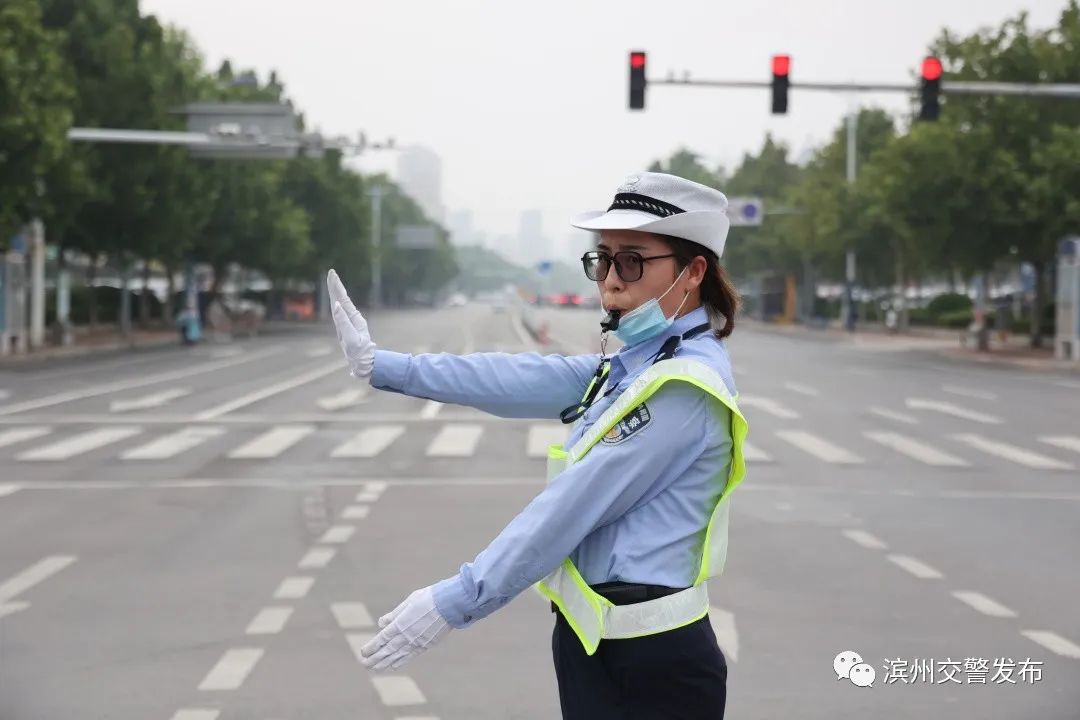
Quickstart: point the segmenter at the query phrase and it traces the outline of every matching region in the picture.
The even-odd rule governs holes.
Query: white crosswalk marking
[[[251,635],[279,634],[293,613],[293,607],[266,607],[261,610],[251,622],[246,630],[246,634]]]
[[[998,396],[992,392],[955,386],[943,385],[942,390],[949,393],[961,396],[987,400],[996,400]]]
[[[19,461],[47,461],[66,460],[81,454],[89,452],[136,435],[142,432],[141,428],[135,427],[109,427],[83,433],[34,450],[27,451],[17,456]]]
[[[420,411],[420,417],[423,419],[433,419],[436,417],[443,406],[443,404],[437,401],[429,400]]]
[[[351,439],[334,449],[330,455],[334,458],[371,458],[377,456],[402,435],[405,431],[405,425],[381,425],[364,429]]]
[[[744,441],[743,447],[744,457],[747,462],[772,462],[772,458],[765,452],[756,446]]]
[[[355,505],[346,507],[342,514],[342,519],[348,520],[363,519],[367,517],[370,510],[370,506],[364,505]]]
[[[276,457],[311,433],[315,432],[315,427],[311,425],[286,425],[275,427],[233,451],[227,457],[234,459],[267,459]]]
[[[978,611],[989,616],[996,617],[1016,617],[1016,612],[980,593],[969,591],[954,591],[952,594],[958,599]]]
[[[784,387],[794,392],[812,397],[815,397],[819,396],[819,392],[814,388],[801,384],[793,382],[785,382]]]
[[[810,433],[802,431],[777,431],[777,436],[798,448],[826,462],[836,464],[860,464],[864,462],[862,458],[839,447],[824,439]]]
[[[1035,469],[1058,470],[1072,470],[1072,465],[1022,448],[997,441],[975,434],[956,434],[951,437],[976,449],[1012,462]]]
[[[337,394],[319,399],[317,402],[320,408],[326,411],[334,411],[361,404],[367,400],[369,394],[364,385],[358,388],[352,388],[342,391]]]
[[[1021,630],[1022,634],[1050,651],[1062,656],[1080,660],[1080,646],[1050,631],[1028,630]]]
[[[849,529],[842,532],[844,536],[863,547],[870,549],[886,549],[886,544],[875,536],[866,531],[855,529]]]
[[[15,598],[26,591],[66,568],[76,561],[76,556],[57,555],[47,557],[11,578],[0,585],[0,604],[4,603]]]
[[[347,603],[336,603],[331,605],[331,610],[341,628],[345,630],[372,628],[375,624],[365,605],[359,602],[351,602]]]
[[[202,444],[211,439],[224,434],[224,429],[219,427],[188,427],[157,439],[121,454],[121,460],[159,460],[168,459]]]
[[[371,680],[384,705],[393,707],[407,705],[422,704],[426,702],[426,698],[412,679],[407,676],[372,676]]]
[[[562,444],[566,440],[568,433],[566,426],[561,424],[557,425],[548,423],[549,424],[534,424],[529,426],[527,441],[527,456],[531,458],[546,458],[548,454],[548,447],[553,444]]]
[[[965,408],[947,402],[917,398],[907,398],[904,403],[911,409],[931,410],[956,417],[986,424],[999,424],[1003,422],[1001,418]]]
[[[1080,437],[1072,436],[1044,436],[1038,438],[1040,442],[1080,453]]]
[[[738,402],[741,407],[752,407],[756,408],[781,419],[797,419],[800,417],[798,413],[788,408],[775,400],[754,396],[740,395]]]
[[[197,689],[201,691],[234,690],[240,687],[264,653],[263,649],[255,648],[238,648],[228,650],[204,679]]]
[[[110,412],[118,413],[133,410],[139,410],[159,407],[179,398],[189,395],[192,390],[180,388],[175,388],[129,400],[115,400],[110,405]]]
[[[173,715],[171,720],[217,720],[221,711],[214,709],[183,709],[178,711]]]
[[[912,416],[878,407],[872,407],[869,411],[873,414],[883,418],[906,424],[914,425],[918,424],[918,420]]]
[[[319,542],[326,544],[339,544],[346,543],[352,536],[355,532],[355,527],[351,525],[336,525],[327,529],[324,533]]]
[[[323,568],[332,560],[336,553],[336,549],[318,547],[310,550],[305,555],[299,562],[298,567],[302,569]]]
[[[30,607],[30,604],[26,602],[14,602],[6,603],[0,602],[0,619],[24,610]]]
[[[19,485],[7,483],[0,483],[0,498],[13,494],[19,491],[21,488]]]
[[[461,423],[445,425],[429,445],[425,454],[429,457],[471,457],[475,452],[478,443],[483,433],[482,425]]]
[[[286,577],[275,591],[274,599],[296,600],[304,598],[310,590],[314,583],[315,579],[308,576]]]
[[[863,432],[866,437],[909,457],[926,464],[937,467],[965,467],[970,464],[964,460],[916,440],[898,433],[890,432]]]
[[[42,426],[32,426],[10,429],[11,430],[0,431],[0,447],[3,447],[38,438],[51,433],[51,428]]]
[[[892,554],[887,556],[890,561],[916,577],[922,579],[938,579],[944,577],[940,572],[926,564],[914,558],[908,556]]]

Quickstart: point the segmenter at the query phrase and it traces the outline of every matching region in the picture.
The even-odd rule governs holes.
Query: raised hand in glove
[[[376,636],[361,648],[361,661],[364,666],[375,671],[396,670],[438,642],[453,629],[441,615],[435,605],[431,586],[413,592],[393,610],[379,619],[378,624],[381,629]]]
[[[328,274],[327,283],[332,306],[332,315],[338,339],[349,366],[351,375],[361,379],[369,377],[372,372],[376,346],[371,338],[365,318],[356,308],[350,299],[335,270],[331,269]]]

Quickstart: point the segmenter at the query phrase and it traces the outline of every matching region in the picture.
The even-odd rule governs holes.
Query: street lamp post
[[[372,231],[371,254],[371,276],[369,306],[373,308],[380,307],[382,298],[381,275],[381,203],[386,190],[380,185],[374,185],[368,193],[372,203]]]

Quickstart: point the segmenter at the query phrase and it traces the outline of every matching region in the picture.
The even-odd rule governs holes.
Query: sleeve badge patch
[[[603,436],[602,442],[606,444],[618,444],[624,441],[643,428],[651,421],[651,415],[646,405],[643,403],[626,415]]]

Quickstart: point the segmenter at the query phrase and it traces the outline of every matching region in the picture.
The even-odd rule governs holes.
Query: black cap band
[[[635,193],[618,193],[608,210],[622,209],[642,211],[662,218],[686,212],[677,206],[648,196]]]

